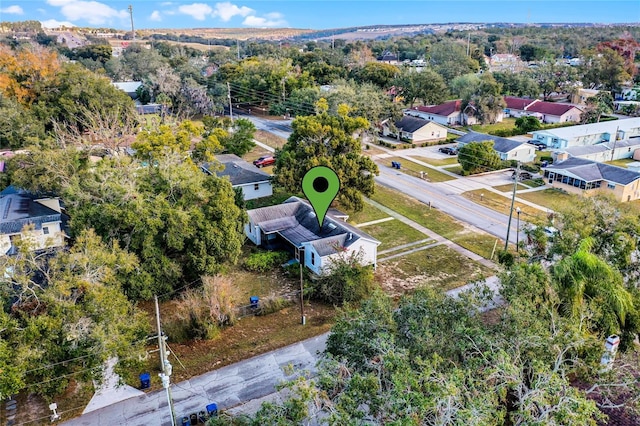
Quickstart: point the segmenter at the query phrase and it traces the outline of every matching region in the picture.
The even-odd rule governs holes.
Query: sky
[[[255,27],[325,29],[373,25],[421,24],[463,22],[485,23],[500,22],[529,23],[573,22],[610,23],[640,23],[640,0],[563,0],[555,1],[533,0],[486,1],[482,0],[419,0],[409,1],[355,0],[333,1],[310,0],[268,1],[226,1],[216,2],[197,0],[173,0],[169,1],[137,0],[0,0],[0,21],[38,20],[50,28],[61,24],[88,27],[99,27],[125,29],[131,27],[127,7],[132,4],[135,27],[140,29],[147,28],[242,28]]]

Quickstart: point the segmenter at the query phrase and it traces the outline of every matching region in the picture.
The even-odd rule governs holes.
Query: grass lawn
[[[386,162],[384,163],[390,165],[393,161],[401,163],[401,167],[400,171],[419,177],[421,171],[425,173],[425,178],[432,182],[441,182],[451,180],[455,178],[429,167],[423,166],[414,162],[408,160],[404,158],[396,157],[390,157],[383,160]]]
[[[394,219],[394,220],[384,222],[377,224],[365,226],[360,228],[364,231],[380,241],[381,241],[381,245],[378,247],[378,251],[390,249],[401,245],[430,238],[428,236],[420,232],[398,220]]]
[[[548,208],[554,210],[563,210],[570,209],[574,203],[575,200],[579,199],[579,195],[565,193],[553,188],[543,190],[518,194],[518,197]]]
[[[381,149],[375,145],[373,144],[364,144],[362,148],[361,153],[364,155],[373,156],[387,153],[386,151]],[[368,146],[369,148],[366,147]]]
[[[416,200],[377,184],[375,193],[371,198],[376,201],[437,233],[469,250],[486,258],[489,258],[496,238],[488,234],[479,232],[472,232],[460,222],[448,215],[436,209],[430,209],[424,204]]]
[[[283,138],[266,131],[262,130],[256,130],[253,138],[273,148],[280,148],[288,141]]]
[[[512,191],[513,189],[513,184],[506,184],[502,185],[494,186],[495,189],[502,192]],[[523,190],[528,188],[524,186],[519,183],[518,184],[516,190]]]
[[[620,167],[627,168],[628,164],[637,161],[631,158],[626,158],[628,159],[620,159],[606,162],[604,163]]]
[[[457,156],[453,156],[449,158],[439,159],[425,157],[419,156],[411,156],[411,157],[423,162],[436,166],[453,165],[458,163]]]
[[[508,216],[511,204],[511,198],[500,195],[489,191],[479,190],[473,190],[461,194],[466,198],[470,199],[476,203],[492,209]],[[519,207],[521,210],[521,220],[536,223],[545,221],[547,214],[544,212],[525,204],[516,201],[514,204],[514,209]],[[484,193],[483,197],[479,196]]]
[[[458,165],[459,166],[451,167],[447,167],[447,169],[446,170],[452,173],[457,174],[461,176],[463,176],[462,171],[462,166]]]
[[[494,272],[480,264],[469,259],[446,246],[440,245],[431,248],[415,252],[402,257],[390,260],[380,264],[379,268],[384,276],[388,292],[400,294],[424,285],[446,291],[477,280],[493,275]]]
[[[484,133],[488,133],[492,131],[501,130],[510,130],[515,128],[515,124],[516,118],[512,117],[505,117],[502,122],[493,124],[483,125],[478,124],[471,126],[472,130],[477,132]]]
[[[355,225],[389,217],[389,215],[383,212],[375,207],[365,203],[363,209],[359,212],[351,212],[344,210],[349,214],[348,223]],[[337,206],[338,209],[342,209],[341,206]]]
[[[535,179],[526,180],[522,181],[523,184],[528,186],[532,188],[540,187],[545,185],[544,180],[545,179],[539,178]]]

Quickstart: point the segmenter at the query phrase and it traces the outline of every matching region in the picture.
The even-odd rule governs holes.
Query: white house
[[[57,198],[39,197],[26,191],[10,186],[0,193],[0,211],[2,215],[0,219],[0,255],[16,254],[16,241],[28,239],[34,250],[65,246],[65,235],[63,221],[66,221],[66,216],[61,211],[60,203]]]
[[[509,96],[505,96],[504,99],[506,104],[505,113],[512,117],[533,116],[545,123],[574,122],[580,121],[582,110],[573,105],[563,103],[547,102],[536,99],[521,98]]]
[[[311,206],[306,201],[296,197],[291,197],[282,204],[247,211],[249,219],[249,223],[245,225],[245,234],[255,245],[270,249],[283,249],[289,251],[299,262],[302,258],[302,264],[317,275],[323,275],[329,271],[333,259],[344,254],[349,255],[353,253],[359,253],[361,264],[376,266],[377,262],[377,248],[380,242],[362,231],[337,218],[332,212],[328,212],[321,227]]]
[[[446,139],[447,135],[447,128],[435,122],[416,117],[406,116],[391,125],[390,119],[382,122],[382,127],[383,135],[406,140],[416,144],[440,141]]]
[[[222,166],[222,170],[216,170],[218,164],[214,163],[205,163],[200,167],[205,173],[222,177],[227,177],[230,181],[233,188],[241,188],[244,200],[250,200],[263,197],[271,196],[272,192],[271,175],[264,172],[253,165],[232,154],[224,154],[222,155],[217,155],[216,158]]]
[[[461,99],[447,101],[439,105],[425,106],[418,106],[405,110],[403,114],[411,116],[418,117],[444,125],[472,125],[477,123],[476,110],[472,104],[467,105],[463,111]],[[502,122],[503,116],[501,111],[496,118],[496,122]]]
[[[573,146],[557,151],[553,153],[554,161],[559,158],[565,158],[576,157],[598,162],[606,162],[620,159],[633,158],[637,157],[636,152],[640,153],[640,138],[631,138],[633,139],[620,140],[612,142],[605,142],[594,145],[580,146]]]
[[[456,140],[460,147],[470,143],[475,143],[487,141],[491,141],[494,143],[493,148],[498,154],[503,161],[516,160],[525,163],[534,161],[536,156],[536,147],[528,143],[513,140],[496,136],[474,132],[469,132]]]
[[[549,148],[560,149],[575,146],[579,146],[594,145],[599,143],[640,137],[640,118],[630,118],[604,122],[587,124],[553,129],[541,130],[532,132],[533,138],[536,141],[545,143]]]

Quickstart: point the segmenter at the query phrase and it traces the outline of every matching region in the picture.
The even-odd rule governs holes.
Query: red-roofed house
[[[405,110],[405,115],[418,117],[444,125],[472,125],[477,123],[476,112],[475,108],[471,105],[467,106],[463,112],[461,106],[462,101],[459,99],[444,102],[442,104],[430,106],[418,106]],[[497,121],[502,121],[501,115]]]
[[[543,122],[548,123],[573,122],[579,122],[582,114],[582,110],[570,104],[556,103],[551,102],[537,101],[526,108],[529,113],[540,114]]]

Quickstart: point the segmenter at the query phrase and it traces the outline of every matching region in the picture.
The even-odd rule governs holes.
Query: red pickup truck
[[[259,168],[269,166],[275,164],[276,160],[273,156],[262,156],[253,162],[254,165]]]

